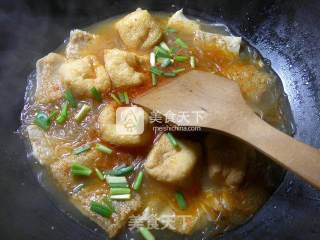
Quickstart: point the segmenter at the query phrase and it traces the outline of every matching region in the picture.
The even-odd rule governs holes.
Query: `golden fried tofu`
[[[35,95],[35,101],[38,103],[50,103],[59,100],[62,96],[62,87],[60,81],[59,69],[61,65],[65,62],[65,58],[62,55],[54,53],[49,53],[48,55],[38,60],[36,64],[36,77],[37,83]]]
[[[105,49],[104,55],[105,67],[111,79],[112,87],[116,88],[121,87],[127,87],[136,86],[142,84],[146,80],[144,75],[141,71],[147,62],[145,57],[139,56],[134,53],[121,50],[117,49]]]
[[[229,36],[225,36],[220,34],[216,34],[199,30],[198,29],[195,33],[194,42],[195,46],[197,46],[201,47],[205,49],[209,49],[213,47],[218,48],[231,53],[235,55],[239,55],[240,48],[241,44],[241,37]]]
[[[143,10],[139,8],[137,10],[127,15],[116,23],[115,27],[125,45],[130,49],[139,50],[139,49],[143,50],[147,50],[151,48],[158,43],[161,39],[162,35],[162,31],[159,25],[149,13],[147,10]]]
[[[149,123],[149,119],[148,114],[144,111],[144,130],[142,134],[121,134],[117,131],[116,124],[116,111],[118,106],[114,103],[110,103],[104,108],[100,114],[98,119],[99,129],[100,134],[102,139],[113,144],[124,146],[142,146],[150,141],[152,136],[152,132]]]
[[[253,149],[248,146],[244,144],[231,139],[227,139],[226,137],[212,135],[208,135],[206,139],[205,144],[207,151],[207,157],[208,169],[209,177],[213,180],[218,180],[223,179],[228,186],[237,186],[242,183],[246,173],[246,169],[248,164],[248,159],[251,153],[253,155]]]
[[[94,34],[92,34],[88,32],[77,29],[70,31],[70,34],[69,41],[66,47],[65,54],[67,58],[78,58],[82,57],[82,51],[90,45],[98,36]]]
[[[91,95],[90,91],[94,86],[100,93],[107,93],[111,88],[111,84],[109,76],[106,72],[104,66],[100,64],[95,56],[91,55],[79,59],[69,60],[65,63],[60,66],[59,72],[61,75],[61,80],[63,85],[65,89],[71,89],[73,93],[77,96],[82,97],[90,97]]]
[[[128,218],[136,212],[141,206],[141,197],[136,193],[132,193],[132,196],[130,200],[122,201],[111,201],[116,211],[108,218],[103,217],[91,211],[90,206],[91,201],[95,201],[103,203],[103,199],[109,194],[109,189],[106,183],[96,179],[97,183],[85,186],[82,190],[74,194],[72,191],[81,181],[81,177],[72,177],[70,173],[70,167],[72,163],[79,163],[88,166],[94,166],[96,161],[101,157],[101,153],[94,150],[78,155],[68,155],[53,163],[50,167],[53,176],[64,190],[71,193],[70,199],[81,212],[99,225],[108,233],[109,237],[113,237],[127,224]]]
[[[148,155],[144,166],[147,173],[154,178],[159,181],[176,185],[181,185],[191,176],[194,169],[198,160],[201,155],[201,151],[200,146],[196,143],[184,140],[179,140],[179,149],[176,149],[170,142],[166,134],[163,134],[158,141],[157,141]]]
[[[183,13],[183,8],[175,13],[169,18],[167,26],[171,28],[173,28],[179,31],[186,33],[194,33],[198,30],[200,30],[200,25],[195,21],[188,19]]]

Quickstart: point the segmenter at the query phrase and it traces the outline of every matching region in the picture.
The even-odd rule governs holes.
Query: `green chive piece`
[[[71,166],[71,172],[72,176],[90,176],[92,172],[93,171],[89,168],[83,165],[77,163],[73,163]]]
[[[161,42],[160,45],[163,49],[170,53],[170,48],[168,46],[165,42]]]
[[[51,123],[58,115],[60,113],[56,110],[55,110],[51,112],[49,116],[49,119]]]
[[[175,58],[176,61],[180,62],[184,62],[188,60],[190,58],[187,56],[181,55],[177,55]]]
[[[131,198],[131,194],[122,194],[118,195],[112,195],[111,194],[110,199],[115,200],[129,200]]]
[[[176,33],[177,31],[177,30],[173,28],[167,27],[165,30],[165,32],[170,33]]]
[[[113,176],[123,176],[133,172],[134,168],[133,166],[123,166],[125,167],[116,168],[109,172],[108,175]]]
[[[187,69],[183,68],[179,68],[172,71],[173,72],[177,74],[185,71]]]
[[[105,178],[101,171],[97,168],[95,168],[95,170],[96,174],[101,181],[103,181]]]
[[[147,228],[143,227],[139,227],[139,229],[138,229],[140,233],[143,237],[145,240],[155,240],[155,238],[152,234]]]
[[[107,175],[106,178],[107,183],[108,183],[111,188],[122,188],[129,187],[128,184],[127,179],[123,176],[111,176]]]
[[[151,67],[150,71],[152,72],[150,73],[153,73],[158,76],[161,76],[163,72],[156,67]]]
[[[111,195],[116,195],[129,194],[130,192],[130,188],[110,188]]]
[[[150,54],[150,65],[152,66],[156,66],[156,61],[155,54],[156,53],[152,52]]]
[[[113,100],[119,104],[121,104],[121,103],[117,96],[113,93],[110,94],[110,95],[113,99]]]
[[[164,68],[172,64],[172,60],[168,58],[164,58],[161,64],[161,67]]]
[[[171,58],[170,57],[170,53],[166,50],[160,46],[156,46],[154,49],[154,51],[156,58],[159,57]]]
[[[178,38],[176,38],[175,43],[179,46],[183,48],[188,48],[188,46],[182,39]]]
[[[78,124],[82,122],[90,111],[91,109],[91,107],[85,104],[81,107],[81,108],[79,112],[75,115],[75,119]]]
[[[125,98],[123,93],[121,91],[119,94],[118,92],[118,97],[121,103],[125,103]]]
[[[85,186],[85,184],[84,183],[80,183],[80,184],[73,188],[72,193],[75,194],[80,192]]]
[[[152,79],[152,86],[156,86],[157,84],[157,75],[153,73],[151,73]]]
[[[196,62],[195,58],[196,57],[192,56],[190,58],[190,64],[191,68],[195,68]]]
[[[65,98],[73,108],[76,108],[77,106],[77,102],[74,96],[71,91],[72,90],[67,90],[64,92],[64,96]]]
[[[127,92],[125,92],[123,93],[124,97],[124,99],[125,101],[124,100],[125,104],[129,104],[129,97]]]
[[[66,103],[63,103],[61,112],[60,113],[56,120],[57,123],[61,125],[64,124],[67,119],[68,115],[68,102],[64,102]]]
[[[134,184],[133,185],[133,189],[137,191],[138,189],[139,191],[140,185],[141,187],[143,177],[144,175],[143,171],[140,171],[138,175],[135,180]]]
[[[97,143],[95,147],[96,149],[97,150],[104,153],[109,154],[111,154],[113,150],[106,146],[102,144],[98,143]]]
[[[178,204],[179,208],[183,210],[187,208],[187,204],[183,194],[184,193],[178,192],[177,191],[175,195],[176,199],[176,200]]]
[[[112,210],[110,209],[106,206],[95,201],[92,201],[90,204],[90,210],[95,213],[107,218],[111,216],[112,214]]]
[[[51,121],[47,114],[43,112],[38,112],[35,117],[34,122],[36,125],[44,130],[48,130],[50,126]]]
[[[110,200],[110,197],[106,196],[108,197],[103,198],[103,200],[102,201],[107,205],[110,210],[112,210],[112,212],[116,212],[115,206],[114,208],[111,198]]]
[[[96,101],[101,102],[102,102],[102,98],[101,93],[95,88],[97,87],[92,87],[90,90],[91,95],[95,98]]]
[[[73,153],[74,155],[78,155],[85,152],[90,150],[91,148],[91,146],[89,145],[84,145],[79,147],[75,149],[74,149]]]
[[[167,134],[166,132],[166,135],[168,139],[174,148],[177,148],[175,149],[179,148],[178,142],[177,142],[172,133],[168,132]]]
[[[175,77],[177,74],[174,72],[166,72],[162,74],[164,75],[162,76],[169,77]]]

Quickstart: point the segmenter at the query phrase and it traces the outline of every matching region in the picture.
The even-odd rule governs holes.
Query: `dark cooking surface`
[[[24,143],[13,133],[19,126],[19,115],[22,107],[27,75],[32,69],[36,60],[56,47],[67,36],[70,29],[87,25],[116,14],[134,10],[138,5],[152,10],[175,10],[184,7],[187,14],[226,23],[235,33],[241,35],[254,46],[260,50],[263,56],[271,60],[273,67],[283,81],[284,87],[288,94],[297,128],[296,138],[320,148],[320,52],[319,29],[320,13],[320,2],[316,0],[257,1],[215,0],[210,5],[208,1],[175,1],[176,5],[172,9],[170,1],[109,1],[105,0],[89,1],[65,1],[61,0],[45,1],[6,1],[2,0],[0,4],[0,61],[1,65],[0,92],[0,152],[1,160],[0,183],[0,227],[1,239],[60,239],[106,239],[100,234],[96,234],[80,226],[55,207],[35,178],[26,159]],[[288,174],[280,187],[263,209],[246,225],[225,235],[223,239],[320,239],[320,193],[290,174]]]

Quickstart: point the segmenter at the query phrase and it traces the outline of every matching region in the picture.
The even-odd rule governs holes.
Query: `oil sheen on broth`
[[[153,130],[151,137],[144,144],[132,147],[111,143],[102,138],[98,130],[101,110],[114,104],[110,93],[117,94],[126,91],[130,99],[153,87],[150,72],[149,55],[154,47],[130,51],[142,56],[141,61],[146,63],[134,68],[147,80],[136,86],[118,86],[106,94],[102,93],[103,103],[98,102],[89,97],[77,96],[78,109],[69,106],[68,118],[63,125],[53,121],[47,131],[41,130],[33,124],[36,114],[40,111],[49,114],[55,110],[59,111],[65,101],[62,96],[57,100],[46,103],[34,100],[34,90],[39,86],[34,75],[30,77],[25,106],[22,115],[22,132],[28,136],[33,147],[33,153],[44,166],[61,189],[82,213],[101,226],[112,237],[127,226],[140,216],[147,218],[156,217],[159,228],[163,227],[161,240],[176,233],[200,237],[219,234],[243,223],[261,207],[270,195],[278,182],[270,177],[270,172],[274,166],[248,146],[219,134],[195,133],[173,133],[183,144],[188,141],[200,143],[200,153],[191,173],[183,184],[160,181],[154,173],[147,174],[144,170],[144,163],[157,142],[169,140],[163,134]],[[195,34],[177,29],[168,32],[167,23],[171,15],[163,13],[153,13],[154,20],[159,23],[164,34],[161,41],[167,44],[176,55],[193,56],[196,60],[195,69],[214,73],[231,79],[238,82],[245,98],[257,114],[274,126],[288,133],[292,133],[292,124],[286,114],[286,99],[281,85],[276,76],[262,60],[256,51],[242,42],[239,55],[233,54],[213,44],[209,44],[194,40]],[[104,173],[120,166],[134,166],[134,171],[126,175],[130,187],[140,171],[144,171],[142,183],[138,191],[131,190],[131,198],[125,201],[113,200],[112,203],[117,212],[106,218],[90,210],[92,201],[100,202],[110,195],[108,183],[100,180],[94,171],[90,176],[71,176],[70,167],[75,161],[92,169],[98,169]],[[96,57],[96,61],[102,64],[105,60],[105,49],[115,49],[128,50],[114,25],[124,16],[120,16],[92,25],[85,30],[99,37],[89,40],[90,44],[77,52],[78,56],[70,57],[69,61],[90,55]],[[230,36],[227,26],[210,24],[193,20],[204,31]],[[112,149],[112,154],[102,153],[93,148],[76,156],[73,150],[86,145],[95,146],[96,143],[102,143]],[[176,61],[162,69],[166,72],[173,72],[177,69],[184,68],[184,73],[193,69],[188,61]],[[73,118],[83,104],[90,106],[91,110],[81,123],[76,123]],[[177,202],[176,196],[177,192],[182,193],[187,204],[186,208],[182,209]],[[175,43],[178,37],[189,46],[186,48],[180,47]],[[157,76],[157,83],[168,81],[168,76]],[[64,45],[56,51],[64,56],[66,46]],[[84,186],[78,192],[74,189],[80,186]],[[165,219],[171,222],[170,227]],[[172,223],[172,215],[175,221]]]

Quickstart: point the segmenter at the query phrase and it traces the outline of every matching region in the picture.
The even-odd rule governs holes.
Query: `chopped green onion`
[[[111,188],[120,188],[129,187],[128,184],[127,179],[123,176],[108,176],[107,174],[106,179],[107,182]]]
[[[49,116],[50,123],[51,121],[52,123],[52,119],[53,120],[57,117],[59,112],[56,110],[55,110],[51,112]]]
[[[111,195],[116,195],[129,194],[130,192],[130,188],[110,188]]]
[[[175,77],[177,74],[174,72],[166,72],[162,74],[164,75],[162,76],[169,77]]]
[[[170,57],[170,53],[166,50],[163,48],[159,46],[157,46],[154,48],[155,56],[158,57],[164,57],[168,58]]]
[[[60,113],[56,120],[57,123],[61,125],[64,124],[67,119],[68,115],[68,102],[64,102],[66,103],[63,103],[61,112]]]
[[[177,149],[179,147],[178,143],[172,134],[173,133],[168,132],[167,134],[166,132],[166,135],[168,139],[172,145],[173,147]]]
[[[176,192],[176,195],[175,195],[177,203],[178,203],[179,208],[183,210],[187,208],[187,204],[183,194],[180,192]]]
[[[103,201],[109,208],[110,210],[111,208],[112,212],[116,212],[116,210],[112,203],[112,201],[109,197],[105,197],[104,199],[103,197]]]
[[[90,176],[92,172],[93,171],[89,168],[83,165],[77,163],[73,163],[71,166],[71,172],[72,176]]]
[[[77,107],[77,102],[74,96],[71,91],[72,90],[66,90],[64,93],[64,95],[65,99],[69,102],[72,107],[75,108]]]
[[[183,48],[188,48],[188,46],[182,39],[178,38],[175,40],[175,43],[179,46]]]
[[[111,149],[108,147],[102,144],[98,143],[96,145],[96,150],[97,150],[104,153],[109,154],[113,153],[112,152],[112,149]]]
[[[48,130],[50,126],[51,121],[47,114],[43,112],[38,112],[35,117],[34,122],[36,125],[44,130]]]
[[[124,97],[124,99],[125,101],[124,100],[125,104],[129,104],[129,98],[127,92],[125,92],[123,93]]]
[[[176,33],[177,31],[177,30],[173,28],[167,27],[165,30],[165,32],[170,33]]]
[[[162,48],[170,53],[170,49],[166,43],[165,42],[161,42],[160,45]]]
[[[175,58],[176,61],[180,62],[184,62],[188,60],[190,58],[187,56],[179,55],[178,54]]]
[[[185,70],[185,68],[179,68],[172,71],[173,72],[177,74],[181,72],[184,72]]]
[[[79,112],[75,115],[75,119],[77,123],[81,123],[82,119],[83,121],[91,109],[91,107],[85,104],[81,107],[81,108]]]
[[[150,54],[150,64],[151,66],[155,66],[156,65],[156,61],[155,54],[156,53],[152,52]]]
[[[151,67],[150,71],[152,72],[150,73],[153,73],[159,76],[161,76],[163,72],[156,67]]]
[[[119,104],[121,104],[121,102],[120,101],[114,93],[111,93],[110,95],[113,99],[113,100]]]
[[[140,171],[133,185],[133,189],[137,191],[140,187],[141,186],[144,173],[141,171]]]
[[[195,58],[196,57],[192,56],[190,58],[190,64],[191,68],[195,68],[196,63]]]
[[[85,186],[85,185],[86,184],[82,183],[73,188],[72,193],[75,194],[80,192]]]
[[[151,73],[152,79],[152,86],[156,86],[157,84],[157,75],[153,73]]]
[[[82,153],[90,150],[91,148],[91,146],[89,145],[84,145],[79,147],[75,149],[74,149],[73,153],[74,155],[78,155]]]
[[[121,167],[113,169],[112,171],[108,173],[108,175],[113,176],[122,176],[130,173],[133,172],[134,168],[133,166],[123,166],[125,167]]]
[[[170,65],[170,63],[171,65],[173,61],[172,60],[168,58],[164,58],[161,64],[161,67],[164,68]]]
[[[111,216],[112,214],[112,210],[108,207],[97,202],[93,201],[90,204],[90,210],[95,213],[107,218]]]
[[[98,168],[95,168],[95,170],[96,174],[101,181],[102,181],[106,178],[104,176]]]
[[[139,231],[141,235],[142,235],[145,240],[155,240],[155,238],[152,234],[147,228],[143,227],[139,227]]]
[[[129,193],[130,194],[124,194],[116,195],[112,195],[109,197],[113,200],[127,200],[131,198],[131,194]]]
[[[123,93],[121,92],[117,94],[119,95],[118,96],[121,103],[124,103],[125,102],[125,98]]]
[[[97,100],[95,101],[102,102],[102,97],[100,92],[94,87],[93,86],[90,90],[91,95]]]
[[[171,46],[170,51],[172,54],[177,52],[178,48],[174,47],[172,47]]]

